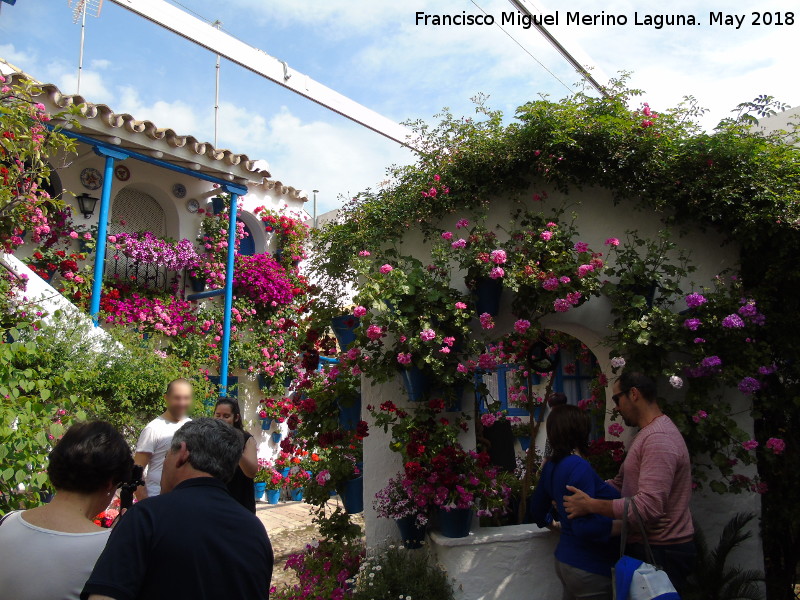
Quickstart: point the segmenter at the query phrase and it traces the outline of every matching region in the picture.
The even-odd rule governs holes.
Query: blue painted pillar
[[[115,149],[104,146],[95,146],[94,150],[96,154],[105,158],[105,164],[98,222],[97,241],[95,251],[95,256],[92,293],[90,304],[90,314],[96,327],[98,324],[98,317],[104,272],[107,235],[111,189],[114,176],[114,159],[124,160],[128,155]]]
[[[224,315],[222,348],[220,362],[220,396],[225,397],[227,393],[231,328],[231,320],[233,293],[233,283],[237,226],[238,193],[230,192],[230,200],[228,242],[226,272],[224,291]]]

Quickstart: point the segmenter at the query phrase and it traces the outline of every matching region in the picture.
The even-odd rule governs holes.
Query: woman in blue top
[[[619,529],[610,518],[595,514],[569,520],[563,506],[563,496],[568,493],[566,486],[572,485],[584,490],[591,489],[590,497],[612,499],[619,498],[619,492],[601,479],[585,459],[591,427],[589,416],[577,406],[563,405],[552,408],[546,422],[546,431],[552,454],[544,465],[540,479],[529,503],[530,518],[540,527],[547,526],[553,505],[558,511],[561,535],[555,554],[556,572],[563,585],[563,600],[610,600],[612,596],[611,568],[619,557],[619,542],[611,539]]]

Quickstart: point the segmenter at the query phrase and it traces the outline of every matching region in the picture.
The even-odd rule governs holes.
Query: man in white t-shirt
[[[168,384],[165,396],[166,411],[147,425],[140,434],[136,447],[134,462],[146,468],[145,473],[145,486],[139,487],[136,492],[137,499],[141,500],[148,497],[159,495],[162,470],[166,454],[169,449],[174,433],[185,423],[191,420],[187,415],[193,403],[193,390],[191,381],[181,378],[172,381]]]

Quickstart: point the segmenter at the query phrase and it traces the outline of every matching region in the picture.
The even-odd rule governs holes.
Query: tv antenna
[[[88,14],[94,17],[99,17],[103,2],[103,0],[69,0],[69,6],[73,6],[73,24],[81,22],[80,50],[79,59],[76,94],[80,94],[81,79],[83,64],[86,23],[86,18]]]

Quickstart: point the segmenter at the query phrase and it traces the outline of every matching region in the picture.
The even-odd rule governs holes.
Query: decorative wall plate
[[[87,167],[82,170],[80,174],[80,183],[86,188],[90,190],[97,190],[102,186],[103,180],[102,174],[96,168]]]
[[[175,183],[172,188],[172,192],[174,196],[180,199],[185,197],[187,192],[186,188],[183,184],[179,183]]]
[[[129,180],[131,174],[129,168],[124,165],[120,164],[115,166],[114,170],[115,176],[119,181],[125,181]]]
[[[198,200],[194,198],[187,199],[186,206],[187,210],[191,213],[197,213],[200,208],[200,204]]]

